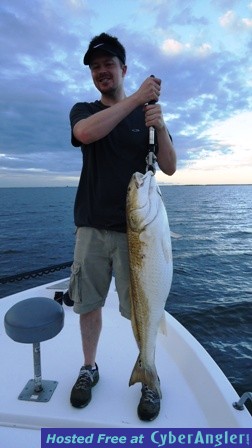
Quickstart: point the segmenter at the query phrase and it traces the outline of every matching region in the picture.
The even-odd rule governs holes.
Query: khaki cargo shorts
[[[76,234],[76,239],[73,264],[71,268],[71,273],[69,289],[70,298],[74,301],[74,311],[79,314],[84,314],[104,306],[113,274],[115,277],[115,283],[119,299],[119,309],[122,316],[130,319],[129,275],[129,267],[127,237],[125,233],[102,230],[86,227],[78,227]]]

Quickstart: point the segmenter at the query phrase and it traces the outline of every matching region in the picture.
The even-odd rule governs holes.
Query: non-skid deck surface
[[[138,353],[130,322],[120,316],[118,309],[118,298],[112,284],[103,315],[103,326],[97,359],[100,372],[100,380],[93,390],[92,402],[85,409],[76,409],[71,406],[69,399],[71,390],[82,364],[82,355],[78,316],[69,308],[65,306],[65,325],[62,331],[53,339],[41,343],[42,379],[58,381],[58,385],[49,403],[39,403],[20,401],[17,397],[29,379],[33,378],[32,345],[13,342],[5,333],[2,319],[0,330],[1,344],[0,350],[1,368],[0,417],[1,425],[29,428],[54,427],[88,427],[128,427],[185,428],[200,427],[236,427],[232,414],[224,420],[221,394],[217,390],[216,397],[211,397],[211,373],[205,377],[205,369],[201,359],[196,358],[192,348],[186,351],[183,342],[184,333],[177,333],[176,321],[168,315],[168,336],[159,333],[156,356],[156,363],[161,382],[163,396],[160,415],[154,422],[144,423],[138,419],[136,410],[140,396],[141,385],[128,386],[129,378]],[[2,317],[17,299],[17,295],[0,301]],[[54,290],[40,287],[33,291],[32,297],[37,296],[53,297]],[[21,293],[18,298],[20,300],[31,296]],[[206,354],[199,344],[195,341],[198,349],[203,351],[203,359]],[[205,394],[205,403],[202,407],[202,393]],[[235,401],[237,398],[236,393],[229,399]],[[215,369],[213,361],[209,367]],[[214,407],[219,399],[219,407]],[[186,332],[186,337],[191,338],[190,334]],[[232,388],[227,392],[232,394]],[[200,375],[196,379],[197,371]],[[7,431],[3,427],[3,434]]]

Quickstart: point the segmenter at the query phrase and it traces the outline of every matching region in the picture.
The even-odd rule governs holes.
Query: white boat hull
[[[70,392],[82,363],[82,354],[78,316],[69,308],[65,306],[65,327],[55,338],[41,343],[42,378],[46,380],[57,380],[58,385],[49,403],[37,403],[18,400],[17,397],[29,379],[33,378],[32,345],[13,342],[6,334],[3,321],[5,313],[15,302],[31,297],[54,297],[54,284],[45,285],[13,295],[1,300],[1,346],[0,350],[1,368],[0,425],[0,440],[6,442],[5,446],[16,448],[17,438],[19,448],[40,447],[40,429],[44,427],[67,428],[141,428],[252,428],[252,419],[247,410],[241,411],[235,410],[232,405],[239,397],[225,376],[213,360],[189,332],[167,313],[165,322],[158,336],[156,356],[156,364],[160,378],[163,396],[160,415],[153,422],[145,423],[138,419],[136,410],[140,396],[140,384],[129,388],[128,383],[131,371],[137,355],[137,349],[130,322],[120,316],[118,309],[118,298],[112,282],[103,315],[103,327],[97,359],[100,371],[100,381],[93,390],[92,402],[85,409],[77,409],[72,407],[69,400]],[[66,287],[60,281],[56,286],[56,291]],[[29,439],[36,441],[28,444]]]

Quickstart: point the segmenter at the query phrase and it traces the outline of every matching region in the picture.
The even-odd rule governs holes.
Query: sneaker
[[[141,391],[142,395],[137,409],[138,415],[141,420],[147,421],[151,421],[155,419],[158,415],[160,410],[160,398],[158,392],[154,390],[149,389],[147,385],[143,384],[142,387]]]
[[[73,387],[71,392],[70,401],[73,406],[77,408],[82,408],[88,405],[91,400],[92,396],[91,390],[97,383],[99,379],[99,373],[97,363],[96,368],[92,370],[92,366],[90,365],[83,366],[80,370],[80,372],[77,380]]]

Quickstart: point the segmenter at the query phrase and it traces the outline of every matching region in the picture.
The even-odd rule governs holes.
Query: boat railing
[[[43,276],[43,275],[47,275],[51,273],[56,272],[69,267],[72,265],[72,261],[68,261],[70,262],[65,262],[60,264],[54,265],[52,265],[38,269],[26,272],[22,272],[14,275],[1,277],[0,280],[0,284],[4,284],[11,283],[15,282]]]
[[[240,398],[238,402],[234,402],[233,405],[233,407],[237,410],[242,410],[244,409],[244,405],[247,400],[250,400],[252,403],[252,392],[245,392]]]

